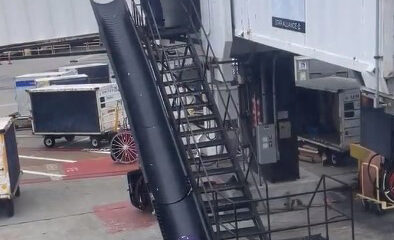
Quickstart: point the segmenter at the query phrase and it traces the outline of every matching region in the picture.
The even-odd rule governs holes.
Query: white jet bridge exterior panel
[[[234,36],[246,39],[268,46],[306,56],[362,72],[371,72],[375,69],[376,23],[376,0],[245,0],[233,0]],[[394,52],[394,0],[381,0],[380,37],[380,51],[383,56],[382,70],[385,78],[394,77],[394,68],[393,58]],[[304,31],[300,30],[302,22],[306,25]],[[286,20],[274,22],[275,17]]]
[[[97,33],[98,29],[89,0],[0,0],[0,46],[53,39],[78,36],[83,35]]]

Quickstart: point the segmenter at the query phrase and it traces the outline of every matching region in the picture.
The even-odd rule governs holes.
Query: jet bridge
[[[243,55],[248,55],[275,50],[284,51],[313,58],[360,72],[366,91],[374,94],[378,88],[380,95],[390,102],[394,97],[393,83],[394,79],[394,2],[390,0],[368,0],[364,1],[354,0],[323,0],[319,1],[299,0],[243,0],[221,1],[212,0],[201,2],[202,16],[205,17],[204,24],[210,34],[209,37],[216,52],[223,53],[222,57],[226,58]],[[233,28],[222,28],[229,25]]]

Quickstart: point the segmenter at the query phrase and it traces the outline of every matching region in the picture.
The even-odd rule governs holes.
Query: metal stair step
[[[159,53],[159,55],[155,55],[156,61],[159,62],[177,62],[189,59],[193,59],[193,56],[191,55],[173,55],[167,54],[167,56],[165,56]]]
[[[169,61],[173,61],[182,60],[191,59],[194,57],[191,55],[187,55],[173,56],[169,55],[171,56],[168,56],[164,59],[167,59]]]
[[[283,240],[326,240],[326,238],[322,237],[321,234],[317,234],[315,235],[311,235],[310,237],[308,236],[295,238],[285,239]]]
[[[205,191],[203,187],[200,187],[200,192],[213,192],[218,191],[216,192],[224,191],[235,190],[239,190],[243,188],[244,186],[243,184],[239,183],[221,183],[219,184],[212,184],[212,186],[206,185],[205,187]]]
[[[167,97],[170,98],[174,98],[190,96],[199,95],[204,94],[206,92],[203,90],[197,90],[193,91],[182,92],[167,94]]]
[[[231,223],[236,221],[237,218],[237,222],[251,220],[253,219],[253,214],[249,211],[244,211],[242,212],[237,212],[237,214],[236,218],[234,212],[228,213],[223,214],[218,216],[218,219],[219,223],[223,224],[224,223]],[[211,224],[215,224],[215,220],[213,216],[211,216],[210,215],[209,220]]]
[[[209,108],[211,105],[211,104],[207,102],[204,102],[202,103],[186,104],[182,105],[182,108],[187,109],[191,109],[207,107]],[[181,105],[174,105],[176,106],[172,106],[172,110],[174,111],[178,111],[180,106]]]
[[[257,227],[246,227],[244,228],[238,228],[238,229],[236,232],[235,230],[232,232],[224,230],[220,232],[220,239],[233,239],[245,237],[256,236],[261,235],[261,230]],[[237,232],[237,236],[235,233]]]
[[[189,46],[188,44],[175,44],[177,45],[173,45],[161,46],[161,49],[166,50],[174,50],[180,48],[185,48]]]
[[[177,79],[176,83],[181,84],[189,84],[193,83],[202,82],[202,79],[198,77],[196,78],[179,79]],[[164,84],[162,85],[166,86],[170,86],[174,85],[175,82],[173,81],[167,81],[162,83]]]
[[[208,141],[195,143],[191,142],[190,144],[185,144],[185,147],[189,146],[194,149],[198,148],[198,149],[202,148],[206,148],[220,146],[225,144],[223,140],[219,139],[215,139],[215,140]]]
[[[219,199],[217,205],[217,212],[230,211],[234,211],[234,209],[238,209],[247,208],[250,206],[249,202],[245,202],[249,200],[249,199],[243,196],[239,197],[231,197],[227,198],[230,200],[224,199]],[[210,209],[209,206],[208,201],[204,201],[204,205],[206,208],[208,213],[210,213]],[[211,200],[212,207],[216,207],[213,205],[215,205],[214,201]]]
[[[226,154],[221,154],[209,156],[201,156],[201,159],[203,163],[207,163],[218,162],[227,160],[231,160],[230,155],[231,154],[224,153]],[[194,162],[195,161],[191,158],[189,158],[189,161],[192,165]],[[196,160],[197,162],[197,159]]]
[[[159,30],[162,37],[170,36],[185,39],[189,43],[179,43],[166,46],[157,45],[155,33],[151,36],[148,34],[140,34],[142,41],[159,47],[153,49],[155,56],[149,56],[149,59],[158,60],[164,55],[168,61],[173,61],[191,59],[186,61],[188,65],[177,66],[176,62],[169,62],[168,69],[161,68],[162,78],[168,78],[159,80],[156,84],[160,85],[164,100],[169,107],[168,103],[178,103],[175,99],[179,96],[191,96],[195,95],[197,100],[204,92],[207,97],[211,97],[209,88],[205,88],[208,83],[204,76],[200,62],[199,52],[205,52],[199,50],[196,44],[201,45],[201,49],[204,50],[202,45],[201,34],[198,32],[190,34],[188,29],[177,29],[167,31]],[[241,185],[236,181],[232,183],[212,185],[211,191],[222,191],[223,194],[234,189],[241,190],[236,192],[238,194],[243,193],[241,197],[228,197],[228,199],[219,199],[216,203],[215,213],[224,214],[220,217],[220,221],[227,221],[231,223],[235,222],[235,216],[231,216],[229,212],[235,209],[239,210],[241,214],[237,215],[237,220],[253,218],[253,213],[257,212],[253,204],[249,201],[251,196],[249,188],[245,185]],[[227,160],[231,165],[230,167],[216,167],[216,164],[210,164],[206,171],[194,171],[190,177],[195,178],[199,176],[218,176],[223,175],[233,177],[235,174],[240,183],[244,177],[241,171],[238,172],[239,168],[237,161],[229,154],[220,154],[207,157],[202,157],[202,161],[207,162],[223,161]],[[183,127],[190,122],[200,126],[200,123],[214,123],[213,126],[220,124],[220,114],[205,113],[205,115],[189,114],[185,112],[183,116],[172,111],[172,107],[168,109],[168,114],[179,117],[174,124],[180,124],[173,129],[174,133],[177,137],[182,136],[186,137],[191,135],[192,131],[180,132]],[[196,154],[200,148],[219,146],[226,147],[227,142],[223,139],[216,139],[189,145],[189,151],[191,146]],[[242,234],[249,236],[262,231],[257,223],[255,227],[246,227],[239,229],[237,236],[242,237]],[[178,89],[182,87],[196,89],[205,89],[205,93],[203,90],[192,90],[189,92],[177,94],[167,94],[168,87]],[[208,129],[196,129],[202,133],[213,133],[222,131],[221,138],[225,132],[222,126]],[[213,195],[211,193],[205,194],[200,192],[199,203],[206,208],[209,202],[201,202],[201,199],[206,199]],[[224,232],[218,239],[230,239],[235,237]],[[182,148],[182,138],[178,146],[179,150],[187,150]],[[197,108],[195,106],[190,106],[185,109]],[[218,194],[218,198],[224,198],[223,195]],[[157,60],[155,63],[160,68],[160,64]],[[215,106],[213,100],[210,107]],[[177,79],[187,77],[190,78],[177,80]],[[148,31],[143,27],[141,31]],[[196,164],[191,169],[196,169]],[[213,213],[208,211],[208,216]],[[259,222],[259,217],[254,221]],[[190,48],[190,52],[186,52],[187,49]],[[151,50],[146,53],[151,54]]]
[[[183,118],[181,118],[177,119],[177,122],[181,124],[189,123],[193,123],[207,121],[211,121],[216,119],[216,116],[213,114],[207,114],[209,115],[204,115],[190,116]]]
[[[263,232],[256,227],[248,227],[244,228],[238,228],[238,231],[233,230],[232,232],[228,231],[229,230],[224,230],[220,232],[220,239],[233,239],[245,237],[249,237],[263,235]],[[287,239],[284,240],[326,240],[326,238],[322,237],[320,233],[315,235],[307,236],[303,237],[299,237]],[[238,235],[235,234],[237,231]],[[252,215],[251,218],[253,217]]]
[[[165,69],[161,70],[161,73],[165,73],[176,72],[182,71],[197,70],[198,68],[197,66],[193,65],[186,65],[184,66],[174,67],[169,69]]]
[[[231,174],[235,173],[235,169],[232,167],[223,167],[219,168],[207,169],[206,172],[202,170],[200,171],[193,171],[194,176],[197,177],[215,176],[222,175]]]
[[[182,137],[193,136],[205,134],[210,134],[219,132],[224,129],[223,128],[217,127],[212,127],[214,128],[209,128],[197,129],[190,131],[181,132],[180,135]]]

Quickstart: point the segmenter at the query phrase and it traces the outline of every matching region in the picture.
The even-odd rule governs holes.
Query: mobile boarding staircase
[[[325,212],[325,221],[312,224],[309,210],[316,195],[320,193],[328,194],[326,181],[327,177],[323,176],[315,191],[305,193],[312,196],[308,205],[303,208],[307,211],[308,224],[278,229],[273,229],[271,222],[270,201],[298,196],[299,195],[269,198],[267,183],[264,182],[264,194],[259,189],[253,171],[249,170],[251,166],[251,159],[255,156],[252,148],[239,146],[237,127],[231,124],[227,124],[229,119],[229,107],[237,107],[231,94],[224,95],[220,89],[230,90],[213,52],[205,31],[201,26],[201,21],[198,17],[198,9],[193,1],[180,1],[180,6],[186,11],[188,27],[175,29],[165,29],[157,23],[148,0],[144,8],[132,1],[131,11],[132,21],[136,28],[147,58],[150,63],[156,78],[156,83],[168,114],[178,145],[194,179],[194,186],[198,187],[200,203],[205,211],[205,217],[212,226],[211,233],[213,239],[252,239],[271,240],[276,233],[297,229],[308,229],[308,237],[291,238],[295,240],[307,239],[311,240],[328,239],[328,223],[343,221],[353,221],[352,215],[348,216],[344,214],[333,219],[329,218],[327,212],[329,207],[326,199],[324,204]],[[223,82],[210,81],[207,75],[212,69],[216,69],[220,74]],[[326,226],[326,237],[312,233],[313,226]],[[218,99],[225,107],[225,112],[220,112],[213,92],[217,93]],[[258,196],[253,197],[249,186],[254,184]],[[334,190],[343,189],[343,186]]]

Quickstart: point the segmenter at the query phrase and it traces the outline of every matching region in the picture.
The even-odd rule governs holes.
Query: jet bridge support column
[[[263,97],[261,106],[266,105],[267,111],[263,109],[263,123],[268,124],[274,124],[276,133],[277,162],[261,165],[263,176],[273,182],[295,180],[299,177],[298,153],[297,146],[296,125],[295,120],[296,94],[294,68],[294,55],[286,53],[275,53],[264,57],[261,63],[261,77]],[[269,114],[265,117],[264,114]]]
[[[247,61],[244,66],[243,77],[248,80],[245,83],[243,96],[247,98],[248,103],[244,103],[241,108],[242,114],[246,118],[243,122],[244,134],[251,136],[254,141],[253,145],[256,150],[257,156],[257,168],[263,177],[272,182],[296,180],[299,176],[299,171],[297,147],[297,141],[295,121],[295,88],[293,55],[284,53],[272,52],[266,52],[255,56],[252,61]],[[267,139],[275,139],[272,144],[269,140],[267,144]]]
[[[154,76],[146,56],[136,28],[132,21],[126,2],[122,0],[91,0],[93,8],[99,27],[100,34],[106,48],[118,82],[128,118],[138,145],[140,156],[140,163],[150,190],[154,197],[154,202],[156,213],[164,239],[173,240],[189,239],[198,240],[211,239],[208,229],[195,193],[192,188],[182,160],[162,102],[157,90]]]

